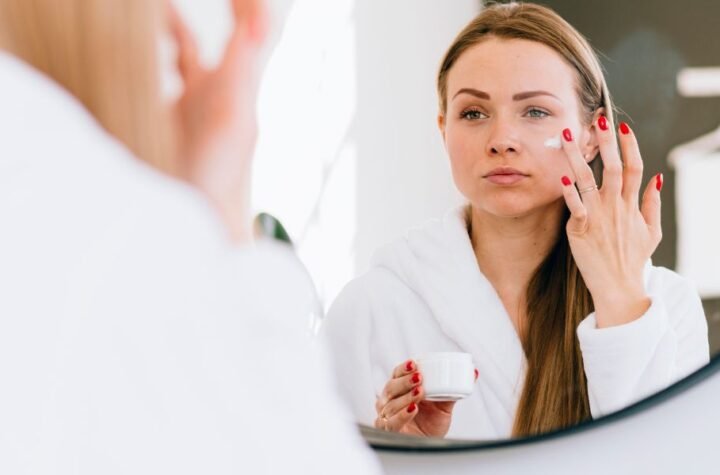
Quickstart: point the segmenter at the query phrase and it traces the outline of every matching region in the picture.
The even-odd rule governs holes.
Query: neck
[[[469,221],[470,237],[479,267],[483,273],[493,284],[498,291],[505,290],[512,293],[523,293],[532,274],[551,250],[558,238],[560,232],[564,232],[561,225],[564,209],[562,201],[556,201],[525,216],[508,218],[495,216],[475,207],[470,206]]]

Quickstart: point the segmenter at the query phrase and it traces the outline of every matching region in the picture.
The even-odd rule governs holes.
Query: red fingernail
[[[629,134],[630,130],[629,126],[624,122],[621,122],[620,127],[620,129],[621,133],[625,135]]]
[[[604,116],[600,116],[600,117],[598,120],[598,125],[600,129],[604,131],[608,130],[607,118]]]
[[[475,379],[477,380],[479,376],[479,371],[476,369],[474,369],[474,371]]]
[[[570,179],[566,176],[563,176],[562,179],[561,179],[564,186],[570,186],[572,183]]]
[[[416,404],[414,402],[410,404],[407,409],[407,412],[410,413],[414,412],[416,408]]]
[[[572,140],[572,133],[570,129],[568,128],[567,128],[563,130],[563,135],[564,139],[568,142],[571,142]]]
[[[413,367],[412,361],[408,361],[405,367],[408,372],[412,371]]]
[[[411,382],[415,384],[419,383],[420,379],[420,377],[419,373],[414,373],[411,379]]]
[[[420,389],[419,388],[415,388],[413,391],[413,396],[418,396],[420,392]]]
[[[660,173],[656,175],[656,187],[657,191],[661,191],[661,190],[663,186],[663,175],[664,174]]]

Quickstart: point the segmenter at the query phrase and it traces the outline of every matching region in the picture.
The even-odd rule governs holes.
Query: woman
[[[247,205],[249,169],[254,140],[254,64],[265,30],[264,4],[253,0],[234,0],[235,25],[219,67],[208,71],[199,65],[191,36],[178,17],[158,0],[0,0],[0,219],[4,225],[0,234],[0,422],[0,473],[373,473],[377,467],[335,394],[317,347],[309,341],[304,324],[314,296],[303,271],[290,253],[268,245],[249,246],[250,223]],[[156,41],[168,22],[175,36],[185,90],[171,109],[160,100]]]
[[[661,238],[660,211],[661,174],[653,176],[638,201],[642,178],[642,162],[633,131],[623,122],[614,134],[613,108],[598,59],[584,38],[553,11],[530,3],[487,6],[458,36],[443,59],[438,76],[439,126],[449,157],[455,184],[469,204],[379,250],[370,271],[348,285],[330,308],[325,328],[339,366],[344,390],[361,422],[401,433],[481,439],[531,435],[568,426],[615,411],[670,384],[708,361],[707,327],[699,298],[688,282],[667,269],[652,266],[649,261]],[[423,377],[414,358],[435,351],[464,351],[472,354],[478,377],[474,394],[458,403],[424,401]],[[589,166],[604,165],[601,187]]]

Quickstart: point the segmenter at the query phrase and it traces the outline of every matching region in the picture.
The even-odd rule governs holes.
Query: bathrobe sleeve
[[[698,369],[709,361],[708,327],[701,302],[696,291],[688,280],[667,269],[654,267],[645,286],[652,303],[646,313],[639,318],[627,324],[598,330],[594,312],[578,325],[577,334],[582,352],[588,388],[591,413],[594,418],[614,412],[663,389]]]
[[[360,423],[372,426],[376,415],[374,404],[376,398],[372,367],[373,363],[372,304],[365,277],[356,280],[347,285],[333,303],[321,328],[320,337],[329,348],[332,355],[332,362],[337,378],[340,393],[349,404]]]

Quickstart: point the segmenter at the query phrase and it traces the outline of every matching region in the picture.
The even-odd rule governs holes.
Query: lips
[[[516,169],[509,167],[500,167],[493,170],[485,175],[486,178],[490,176],[503,175],[518,175],[527,176],[527,175]]]
[[[514,184],[527,178],[527,175],[516,169],[509,167],[501,167],[493,170],[483,177],[492,183],[500,185],[507,185]]]

